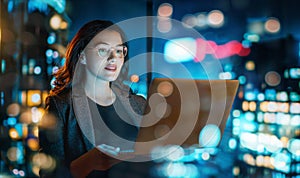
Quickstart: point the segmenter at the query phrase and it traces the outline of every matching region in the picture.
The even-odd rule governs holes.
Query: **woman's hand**
[[[72,174],[75,178],[79,178],[86,177],[90,172],[94,170],[98,170],[103,171],[108,169],[114,165],[120,162],[121,162],[121,160],[111,157],[104,153],[103,153],[96,148],[93,148],[93,149],[84,154],[75,160],[71,162],[70,169]]]

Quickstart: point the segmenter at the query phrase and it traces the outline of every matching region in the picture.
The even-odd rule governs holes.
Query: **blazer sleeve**
[[[63,114],[61,112],[61,105],[59,108],[56,99],[53,95],[46,98],[46,104],[45,113],[42,119],[41,123],[39,127],[39,135],[40,153],[43,153],[47,159],[51,159],[56,162],[52,165],[47,165],[48,160],[45,165],[41,165],[40,177],[72,177],[69,169],[69,165],[66,165],[65,156],[65,151],[64,146],[66,141],[64,136],[66,132],[65,121]]]

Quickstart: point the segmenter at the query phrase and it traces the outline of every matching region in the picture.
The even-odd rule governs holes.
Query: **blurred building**
[[[36,158],[38,149],[38,124],[44,109],[44,103],[51,85],[52,75],[53,71],[59,67],[63,61],[65,45],[67,44],[67,39],[68,29],[71,22],[65,11],[66,5],[65,0],[57,1],[48,1],[26,0],[17,1],[11,0],[1,0],[0,29],[0,51],[1,61],[0,65],[1,69],[0,79],[1,107],[0,111],[1,133],[0,135],[1,161],[0,167],[1,173],[14,176],[27,177],[32,177],[37,175],[40,166]]]

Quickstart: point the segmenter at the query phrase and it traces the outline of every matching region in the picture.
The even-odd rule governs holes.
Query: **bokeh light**
[[[298,157],[300,156],[300,139],[293,138],[295,139],[290,139],[288,143],[288,150],[293,154]]]
[[[66,21],[62,21],[60,24],[60,29],[64,30],[68,28],[68,23]]]
[[[59,29],[61,25],[62,19],[58,14],[56,14],[52,16],[49,23],[50,23],[51,28],[53,28],[55,30]]]
[[[139,76],[135,74],[133,74],[133,76],[132,74],[130,78],[131,82],[135,83],[139,82]]]
[[[252,71],[255,70],[255,65],[254,61],[247,61],[245,65],[245,67],[248,71]]]
[[[165,60],[170,63],[174,63],[185,62],[194,60],[196,53],[197,47],[196,40],[192,38],[181,38],[177,39],[174,39],[166,42],[165,46],[164,47]]]
[[[7,108],[7,114],[8,116],[12,116],[12,117],[16,116],[20,114],[20,109],[21,111],[20,105],[17,103],[14,103],[10,104]]]
[[[271,156],[272,158],[271,163],[275,168],[276,169],[280,171],[287,172],[291,171],[290,170],[290,167],[291,159],[287,154],[280,152],[279,153],[275,153]]]
[[[173,93],[173,84],[167,81],[164,81],[160,83],[157,88],[158,93],[162,94],[164,97],[168,97],[169,96]]]
[[[188,14],[184,15],[181,21],[182,21],[183,26],[185,26],[187,28],[191,28],[195,27],[198,23],[197,21],[197,17],[196,17],[192,14]]]
[[[31,111],[28,110],[23,112],[22,113],[19,118],[19,121],[22,123],[27,124],[31,124],[32,122],[32,116]]]
[[[207,124],[201,131],[199,137],[199,145],[205,147],[215,147],[219,144],[221,137],[221,132],[218,126],[216,125],[211,124]]]
[[[210,154],[208,152],[204,152],[201,154],[201,158],[206,161],[210,159]]]
[[[50,156],[43,153],[35,153],[37,154],[33,155],[32,159],[32,163],[33,165],[39,167],[37,168],[42,169],[48,171],[49,171],[53,170],[56,166],[56,162],[55,159]]]
[[[184,150],[181,146],[177,145],[172,145],[170,146],[169,146],[165,148],[167,153],[167,155],[166,159],[168,159],[170,161],[179,161],[184,155]]]
[[[242,75],[238,77],[238,78],[240,85],[242,85],[246,84],[247,80],[246,76]]]
[[[50,34],[47,39],[47,43],[51,45],[55,43],[56,39],[56,37],[55,33],[50,33]]]
[[[208,23],[211,27],[217,28],[223,26],[224,22],[224,14],[219,10],[214,10],[209,12],[207,17]]]
[[[232,149],[236,149],[237,145],[237,140],[233,138],[230,138],[229,142],[228,143],[229,148]]]
[[[250,20],[250,22],[248,24],[248,33],[252,34],[256,34],[260,35],[264,33],[264,25],[262,21],[256,20]]]
[[[238,176],[240,173],[240,168],[236,166],[234,167],[233,167],[232,171],[234,176]]]
[[[9,134],[10,138],[15,139],[16,139],[20,138],[19,134],[15,128],[10,128],[9,130]]]
[[[7,152],[7,157],[9,160],[15,162],[13,161],[17,161],[17,160],[20,155],[21,154],[19,149],[16,147],[10,147]]]
[[[29,148],[33,151],[38,151],[39,147],[39,143],[37,139],[35,138],[30,138],[27,140],[27,144]]]
[[[35,66],[34,69],[34,74],[39,75],[40,75],[42,70],[40,66]]]
[[[206,13],[200,13],[196,15],[197,21],[197,27],[201,29],[203,29],[207,27],[207,17]]]
[[[264,26],[266,31],[270,33],[278,33],[280,30],[280,23],[278,19],[274,17],[270,17],[270,19],[269,17],[267,21],[266,21]]]
[[[157,24],[157,28],[159,32],[164,33],[170,32],[172,28],[172,24],[170,20],[168,19],[161,18],[158,22]]]
[[[265,81],[268,85],[272,86],[276,86],[280,84],[281,80],[281,76],[276,72],[274,71],[270,71],[266,73],[265,77]]]
[[[167,3],[164,3],[160,5],[158,9],[158,16],[165,17],[170,17],[172,15],[173,11],[173,6],[171,4]]]

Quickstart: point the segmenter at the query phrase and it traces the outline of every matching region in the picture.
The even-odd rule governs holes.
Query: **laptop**
[[[209,147],[217,147],[222,137],[238,88],[239,84],[238,80],[205,80],[185,79],[163,78],[155,78],[150,84],[147,97],[147,104],[145,112],[140,124],[140,128],[134,148],[135,155],[148,155],[157,148],[172,145],[178,145],[184,148],[195,146],[200,148]]]

